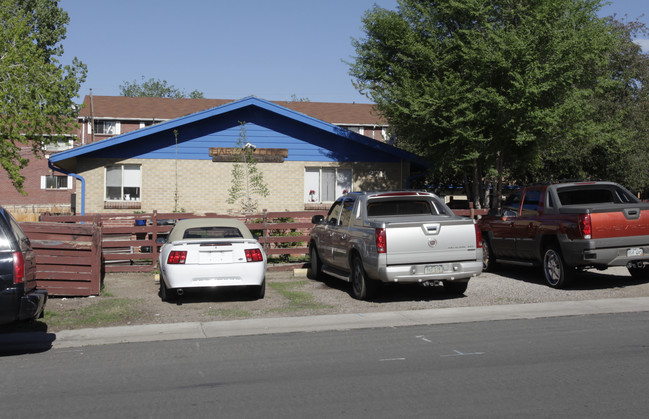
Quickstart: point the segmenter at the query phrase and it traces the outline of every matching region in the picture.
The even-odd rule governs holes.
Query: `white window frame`
[[[353,191],[353,172],[351,168],[328,167],[316,167],[311,166],[305,167],[304,182],[304,199],[305,203],[313,203],[332,202],[345,193]],[[335,184],[332,186],[329,179],[334,180]]]
[[[73,147],[73,141],[70,139],[59,139],[44,145],[43,150],[46,151],[61,151],[69,149]]]
[[[345,126],[346,129],[350,131],[354,132],[358,134],[363,135],[365,134],[365,130],[363,126],[351,125],[349,126]]]
[[[51,175],[44,175],[46,176],[41,176],[41,189],[48,190],[65,190],[72,189],[72,184],[73,184],[71,176]],[[50,176],[60,178],[66,178],[67,180],[67,186],[63,187],[53,188],[55,187],[47,187],[47,180]]]
[[[95,128],[90,121],[88,123],[90,132],[94,132],[94,134],[103,135],[119,135],[121,132],[121,125],[120,121],[111,120],[95,119],[94,122],[95,126],[101,123],[102,130],[94,130]],[[106,130],[106,124],[112,124],[114,128],[114,132],[110,132],[110,130]]]
[[[142,168],[141,164],[134,164],[118,164],[105,166],[104,171],[104,201],[131,201],[142,202]],[[113,175],[109,175],[109,169],[115,169],[120,168],[119,173],[113,171]],[[120,188],[118,191],[114,189],[110,194],[108,188]],[[109,183],[116,183],[113,185],[109,185]],[[108,178],[115,176],[115,179]]]
[[[152,120],[140,121],[139,126],[140,129],[151,126],[156,125],[167,120],[164,119],[150,119]]]

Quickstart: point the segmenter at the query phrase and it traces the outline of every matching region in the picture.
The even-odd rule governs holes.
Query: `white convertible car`
[[[265,296],[265,273],[267,262],[267,257],[262,247],[242,221],[236,219],[222,218],[197,218],[178,221],[170,233],[166,242],[162,245],[159,256],[160,276],[160,295],[163,300],[167,301],[183,294],[184,290],[190,288],[233,287],[246,287],[251,293],[251,298],[260,299]]]

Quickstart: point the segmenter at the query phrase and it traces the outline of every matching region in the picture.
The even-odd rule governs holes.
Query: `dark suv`
[[[33,320],[42,316],[47,299],[47,291],[36,289],[36,267],[35,256],[28,238],[14,218],[4,208],[0,207],[0,324],[10,323],[19,320]]]

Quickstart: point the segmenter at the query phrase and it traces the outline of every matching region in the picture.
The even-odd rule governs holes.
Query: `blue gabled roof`
[[[385,154],[391,155],[395,158],[407,160],[419,166],[428,166],[422,159],[413,154],[381,142],[341,128],[337,126],[256,97],[252,96],[220,106],[164,122],[110,138],[54,154],[50,157],[50,161],[54,164],[100,152],[120,146],[126,145],[139,139],[174,130],[204,120],[247,108],[258,108],[338,137],[343,137],[346,141],[350,141],[362,149],[370,149]],[[309,141],[302,137],[301,141]]]

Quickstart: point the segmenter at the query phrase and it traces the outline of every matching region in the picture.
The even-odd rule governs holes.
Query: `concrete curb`
[[[124,326],[89,329],[67,330],[57,333],[53,344],[53,348],[66,348],[118,343],[190,339],[302,332],[312,332],[387,327],[444,324],[501,320],[545,318],[567,316],[637,312],[649,311],[649,297],[592,300],[504,305],[493,306],[446,308],[390,312],[383,312],[297,317],[270,318],[241,320]]]

